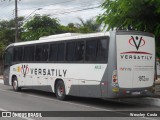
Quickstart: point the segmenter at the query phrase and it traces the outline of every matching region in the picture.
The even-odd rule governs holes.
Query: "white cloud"
[[[41,14],[39,15],[47,14],[51,16],[49,17],[54,17],[59,19],[62,24],[67,24],[71,22],[77,22],[77,17],[81,17],[83,19],[87,19],[95,16],[102,12],[101,11],[100,9],[93,9],[82,11],[72,12],[70,11],[74,11],[90,7],[97,6],[101,2],[105,0],[57,0],[22,0],[18,2],[18,15],[21,16],[29,17],[32,16],[36,14]],[[0,3],[0,8],[4,8],[0,12],[1,19],[9,19],[14,18],[14,0],[11,0],[11,2],[4,1]],[[70,12],[66,14],[61,14],[66,12]],[[42,8],[41,10],[37,10],[38,8]],[[4,4],[1,4],[2,3]]]

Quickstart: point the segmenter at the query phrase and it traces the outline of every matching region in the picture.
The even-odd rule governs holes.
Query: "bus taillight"
[[[112,83],[117,84],[118,84],[117,76],[117,72],[118,71],[114,70],[112,76]]]
[[[114,83],[118,83],[117,78],[117,76],[115,74],[113,77],[113,81]]]

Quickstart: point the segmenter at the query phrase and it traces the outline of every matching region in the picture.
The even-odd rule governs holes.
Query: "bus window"
[[[48,44],[44,45],[43,44],[42,50],[41,61],[48,61],[48,51],[49,53],[48,49],[48,47],[49,49]]]
[[[44,44],[46,45],[38,45],[36,46],[36,50],[35,61],[47,61],[48,59],[48,44]]]
[[[96,54],[97,44],[97,40],[87,40],[86,43],[86,49],[85,60],[88,61],[95,61],[96,59]]]
[[[35,61],[40,61],[41,59],[41,53],[42,49],[40,45],[38,45],[37,44],[36,49]]]
[[[65,46],[64,43],[57,43],[55,44],[51,44],[50,47],[49,60],[50,61],[64,61],[64,50]]]
[[[96,57],[97,61],[106,61],[106,56],[108,56],[107,53],[108,53],[107,50],[108,52],[107,45],[107,40],[105,39],[100,39],[102,40],[98,40],[98,47],[97,45],[98,49],[97,47],[97,53]]]
[[[24,47],[24,54],[23,61],[34,61],[34,48],[36,47],[32,46],[28,46]]]
[[[84,41],[80,41],[78,42],[77,43],[76,47],[76,51],[75,60],[78,61],[83,61],[84,57]]]
[[[64,61],[64,47],[65,47],[64,43],[59,43],[58,46],[58,50],[57,61]]]
[[[13,60],[14,62],[21,61],[22,61],[23,55],[23,47],[16,47],[16,49],[15,47],[13,51],[14,51],[13,55],[14,53]]]
[[[50,47],[49,57],[49,61],[56,61],[57,60],[58,46],[57,44],[51,44]]]
[[[87,40],[86,43],[86,47],[85,60],[88,61],[92,62],[93,61],[103,62],[106,61],[107,58],[106,57],[108,52],[107,41],[106,39],[95,39],[93,40]]]
[[[12,61],[12,48],[10,48],[7,50],[6,51],[4,55],[4,65],[11,65]]]
[[[76,46],[75,42],[69,42],[68,44],[67,42],[66,51],[66,61],[75,61],[75,46]]]

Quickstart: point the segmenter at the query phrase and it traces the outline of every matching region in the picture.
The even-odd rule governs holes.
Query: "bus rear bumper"
[[[137,97],[147,97],[155,95],[154,94],[154,92],[153,87],[150,87],[146,88],[135,88],[131,89],[117,88],[113,89],[115,88],[112,88],[112,92],[113,93],[109,94],[108,98],[122,98]]]

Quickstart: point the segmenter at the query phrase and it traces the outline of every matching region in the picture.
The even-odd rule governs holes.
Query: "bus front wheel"
[[[12,82],[13,90],[17,92],[21,90],[21,89],[18,85],[18,81],[16,77],[14,77]]]
[[[65,100],[66,98],[65,87],[64,82],[60,80],[60,82],[59,80],[56,84],[56,87],[55,92],[57,99],[61,100]]]

